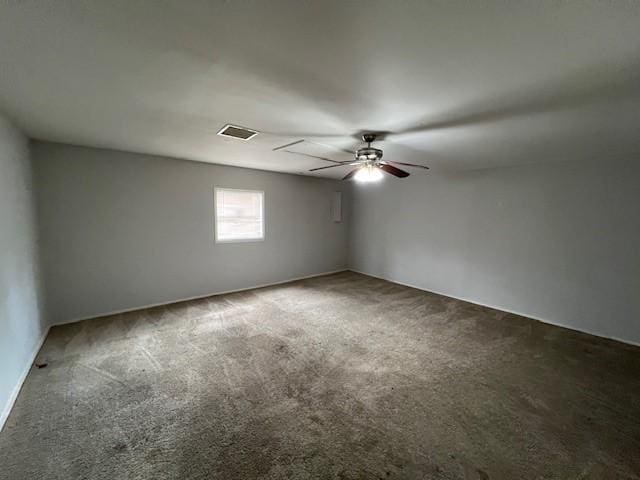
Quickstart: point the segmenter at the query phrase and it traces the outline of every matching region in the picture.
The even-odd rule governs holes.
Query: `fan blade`
[[[311,143],[324,147],[329,148],[338,152],[348,153],[352,155],[356,154],[355,150],[350,150],[347,148],[340,147],[336,145],[332,145],[328,143],[319,142],[315,140],[309,140],[309,138],[304,138],[301,140],[297,140],[294,142],[288,143],[275,148],[272,148],[271,151],[276,152],[280,150],[297,145],[304,142]],[[335,135],[332,137],[339,138],[350,138],[343,135]],[[319,136],[317,135],[311,135],[311,138]],[[320,136],[319,138],[332,138],[330,137],[324,137]],[[298,153],[286,150],[290,153]],[[285,135],[288,136],[293,136],[291,135]]]
[[[405,171],[388,164],[381,164],[380,163],[379,168],[388,173],[400,178],[402,178],[406,177],[410,175],[409,173]]]
[[[342,162],[344,163],[333,165],[332,165],[321,167],[314,168],[309,170],[310,172],[324,169],[333,168],[345,165],[350,165],[350,163],[348,162]]]
[[[330,162],[337,164],[345,164],[348,162],[343,162],[334,160],[327,158],[313,155],[305,153],[289,151],[290,150],[280,150],[283,152],[299,155],[322,160]]]
[[[351,155],[356,155],[355,151],[327,144],[318,142],[312,140],[308,140],[309,143],[313,143],[317,145],[326,147],[334,150],[339,151],[346,153],[353,154]]]
[[[305,141],[303,140],[297,140],[299,141],[295,141],[272,149],[273,152],[278,151],[292,146],[301,143]]]
[[[428,171],[429,167],[422,165],[420,165],[408,163],[394,161],[384,160],[383,163],[393,164],[419,168],[427,169]]]
[[[347,180],[354,176],[357,172],[360,169],[354,169],[351,171],[346,175],[341,179],[343,180]]]

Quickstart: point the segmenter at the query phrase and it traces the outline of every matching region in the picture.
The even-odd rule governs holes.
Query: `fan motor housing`
[[[357,150],[356,155],[356,160],[364,160],[373,161],[378,160],[382,158],[383,154],[382,150],[370,147],[366,147]]]

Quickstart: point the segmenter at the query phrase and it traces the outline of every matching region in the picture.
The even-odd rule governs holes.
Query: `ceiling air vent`
[[[249,140],[258,134],[258,132],[241,127],[230,125],[225,125],[217,134],[225,137],[229,137],[242,140]]]

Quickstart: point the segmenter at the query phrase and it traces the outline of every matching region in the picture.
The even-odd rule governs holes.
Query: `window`
[[[216,242],[232,242],[255,241],[264,239],[264,192],[259,191],[215,188],[215,234]]]

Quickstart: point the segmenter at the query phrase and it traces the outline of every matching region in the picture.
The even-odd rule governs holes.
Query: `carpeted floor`
[[[442,479],[640,479],[640,349],[349,272],[324,277],[91,320],[52,329],[37,360],[49,366],[31,371],[0,439],[0,478],[9,479]]]

